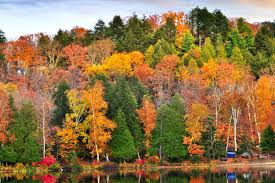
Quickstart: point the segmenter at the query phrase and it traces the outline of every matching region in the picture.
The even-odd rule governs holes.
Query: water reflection
[[[255,183],[275,183],[275,169],[255,169],[243,168],[241,169],[206,169],[202,170],[182,169],[169,170],[165,169],[159,170],[131,170],[109,171],[95,171],[91,172],[71,173],[61,173],[39,174],[22,174],[10,173],[0,174],[0,182],[38,182],[47,183],[68,182],[72,182],[107,183]]]

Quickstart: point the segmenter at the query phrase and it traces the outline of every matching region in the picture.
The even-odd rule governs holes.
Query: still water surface
[[[76,174],[61,173],[43,174],[32,175],[20,174],[0,174],[1,182],[40,182],[47,183],[68,182],[72,182],[107,183],[275,183],[275,169],[266,168],[262,168],[252,169],[248,168],[236,169],[233,168],[229,169],[218,169],[204,170],[186,169],[166,170],[134,171],[124,170],[126,171],[96,171],[88,173],[84,172]]]

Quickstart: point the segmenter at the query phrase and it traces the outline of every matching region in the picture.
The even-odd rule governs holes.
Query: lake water
[[[253,169],[249,168],[233,169],[235,168],[225,169],[207,169],[203,170],[189,169],[179,169],[169,170],[165,169],[161,170],[139,171],[124,170],[120,171],[95,171],[89,173],[85,172],[74,174],[63,173],[43,174],[36,175],[16,174],[11,173],[9,174],[0,174],[1,182],[42,182],[46,183],[65,182],[73,182],[106,183],[275,183],[275,169],[263,168],[255,168]]]

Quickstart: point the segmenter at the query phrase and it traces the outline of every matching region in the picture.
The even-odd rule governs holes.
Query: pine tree
[[[212,59],[216,57],[216,52],[214,47],[212,43],[210,38],[206,38],[205,43],[202,49],[201,56],[202,63],[207,63],[209,59]]]
[[[176,161],[182,159],[187,155],[187,151],[186,146],[182,144],[182,139],[185,134],[185,128],[184,117],[185,113],[184,104],[182,99],[177,93],[172,99],[169,105],[165,104],[158,109],[157,123],[156,127],[152,134],[152,147],[150,150],[150,154],[155,154],[158,152],[161,160],[166,159],[172,161]]]
[[[24,103],[20,110],[15,112],[13,116],[13,121],[9,128],[11,134],[15,135],[15,141],[8,144],[2,147],[0,151],[0,156],[1,160],[6,162],[13,163],[30,163],[38,161],[40,158],[39,149],[40,147],[38,143],[36,138],[38,126],[37,127],[38,121],[37,123],[36,117],[35,110],[31,103]]]
[[[173,44],[171,44],[164,39],[161,39],[155,44],[154,49],[153,61],[151,65],[153,67],[157,65],[158,63],[163,57],[167,55],[171,55],[176,53],[176,50]]]
[[[154,50],[154,46],[152,45],[150,45],[146,51],[144,57],[145,55],[145,63],[151,66],[153,65],[153,60]]]
[[[136,155],[136,151],[135,146],[134,139],[127,125],[126,120],[125,114],[119,109],[114,120],[116,122],[117,126],[112,135],[112,139],[110,145],[112,152],[112,156],[115,160],[120,162],[125,161],[133,160]]]
[[[61,126],[63,123],[63,121],[65,118],[66,113],[69,113],[70,111],[69,105],[68,103],[68,99],[66,93],[66,91],[70,89],[69,85],[65,82],[61,82],[57,87],[57,88],[55,92],[52,97],[56,108],[53,113],[53,117],[51,121],[53,124]]]
[[[216,41],[216,45],[215,47],[217,55],[217,58],[221,59],[226,58],[225,46],[224,46],[221,34],[219,34]]]
[[[270,152],[275,150],[275,132],[273,130],[272,126],[270,125],[263,131],[262,136],[262,138],[260,143],[260,147],[262,151],[266,152]]]
[[[240,49],[238,47],[234,47],[232,52],[231,59],[232,63],[234,63],[241,66],[245,66],[246,62],[242,54]]]
[[[129,86],[127,82],[124,78],[120,78],[116,84],[116,85],[112,87],[106,97],[108,104],[109,102],[109,107],[107,115],[108,115],[110,119],[114,118],[120,109],[125,114],[126,122],[131,133],[134,138],[135,146],[137,150],[137,153],[143,151],[144,149],[142,139],[143,141],[143,133],[141,125],[138,120],[136,112],[137,106],[137,101]]]
[[[193,35],[189,32],[188,32],[184,33],[184,34],[182,38],[182,44],[181,48],[182,48],[181,50],[183,54],[187,53],[190,49],[194,48],[195,44],[194,43],[194,39]]]

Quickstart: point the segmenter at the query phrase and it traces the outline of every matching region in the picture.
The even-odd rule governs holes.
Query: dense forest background
[[[227,149],[240,153],[260,149],[270,151],[275,150],[274,142],[275,112],[275,22],[265,22],[254,24],[247,23],[243,18],[229,19],[220,11],[209,12],[206,8],[196,8],[187,14],[183,12],[170,12],[141,18],[136,15],[123,19],[119,16],[114,16],[112,21],[107,24],[100,19],[92,30],[76,27],[69,31],[60,29],[54,36],[41,33],[23,36],[13,41],[7,41],[4,32],[0,31],[0,144],[0,161],[8,163],[30,163],[38,161],[45,156],[52,155],[59,160],[65,161],[76,157],[84,161],[90,161],[94,159],[98,161],[107,160],[121,162],[147,158],[152,160],[157,159],[174,162],[190,158],[195,159],[205,158],[214,159],[224,155]]]

